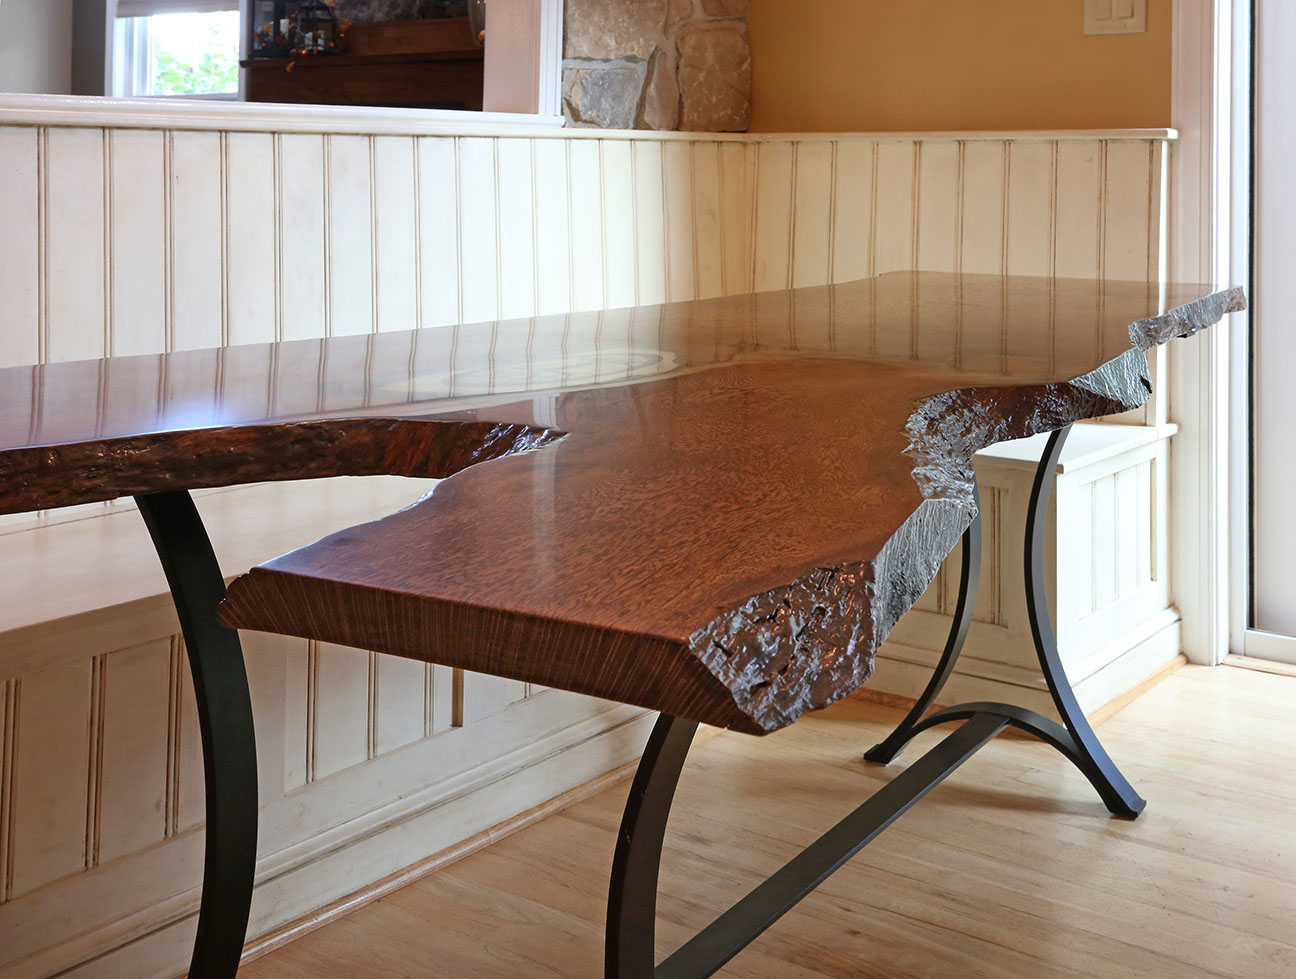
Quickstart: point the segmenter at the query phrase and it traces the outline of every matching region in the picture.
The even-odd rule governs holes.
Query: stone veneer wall
[[[565,0],[562,108],[570,126],[603,128],[702,131],[746,131],[751,117],[752,70],[746,20],[749,0]]]

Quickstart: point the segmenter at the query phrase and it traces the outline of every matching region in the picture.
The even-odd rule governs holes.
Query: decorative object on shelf
[[[469,21],[471,34],[478,44],[484,46],[486,31],[486,0],[468,0],[466,13]]]
[[[277,58],[287,56],[292,48],[289,39],[290,24],[286,0],[253,0],[250,13],[250,42],[251,58]]]
[[[344,30],[340,27],[331,3],[320,0],[301,0],[292,14],[289,34],[292,56],[297,57],[340,53]]]

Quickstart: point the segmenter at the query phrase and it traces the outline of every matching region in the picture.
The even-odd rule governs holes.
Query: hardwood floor
[[[1109,817],[1082,776],[1051,749],[1033,741],[1000,737],[719,973],[749,979],[892,978],[1189,979],[1290,979],[1296,969],[1296,678],[1239,669],[1185,667],[1102,725],[1103,741],[1150,805],[1134,823]],[[250,963],[239,974],[246,979],[317,977],[600,977],[604,904],[614,835],[629,782],[621,783]],[[861,754],[902,715],[896,708],[850,700],[763,740],[726,732],[697,745],[681,781],[666,846],[659,903],[658,956],[667,953],[853,807],[940,734],[927,734],[889,770],[862,763]]]

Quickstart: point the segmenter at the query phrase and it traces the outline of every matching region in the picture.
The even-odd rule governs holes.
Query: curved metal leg
[[[978,492],[974,483],[974,496],[979,512],[963,535],[960,566],[960,587],[951,627],[942,655],[930,681],[907,715],[885,740],[868,750],[863,757],[868,761],[884,765],[890,763],[919,730],[917,726],[948,680],[968,635],[976,603],[981,563],[982,533]]]
[[[237,632],[219,625],[215,610],[225,596],[224,582],[205,529],[187,491],[136,496],[171,589],[191,665],[202,739],[206,793],[206,844],[201,906],[189,975],[194,979],[219,979],[236,975],[243,946],[252,895],[257,833],[257,775],[252,713],[244,661]]]
[[[611,979],[650,979],[654,975],[656,900],[661,851],[665,830],[678,779],[699,724],[662,713],[657,720],[638,766],[621,822],[610,882],[605,947],[605,975]]]
[[[1006,727],[1007,719],[993,714],[979,714],[971,718],[658,965],[654,966],[655,907],[661,849],[669,810],[696,724],[662,714],[651,736],[632,787],[618,837],[609,897],[605,975],[610,979],[702,979],[713,974]]]
[[[1118,815],[1136,817],[1147,805],[1120,772],[1101,744],[1079,705],[1060,660],[1053,631],[1044,583],[1044,531],[1057,462],[1071,427],[1067,426],[1051,435],[1035,477],[1027,515],[1024,561],[1027,608],[1033,637],[1042,670],[1056,708],[1073,740],[1078,757],[1073,759],[1097,790],[1110,811]]]
[[[923,717],[951,673],[970,624],[976,591],[974,579],[969,586],[969,576],[975,574],[980,563],[968,564],[968,538],[966,534],[959,602],[945,651],[926,690],[894,732],[864,756],[868,760],[885,764],[892,760],[905,743],[919,733],[940,724],[984,714],[1002,717],[1006,723],[1039,737],[1065,754],[1088,778],[1112,814],[1136,817],[1147,804],[1126,781],[1102,746],[1079,705],[1060,660],[1053,631],[1044,582],[1044,533],[1057,463],[1071,426],[1066,427],[1051,434],[1036,472],[1029,501],[1025,531],[1024,580],[1028,615],[1040,666],[1063,725],[1030,710],[1005,704],[977,703],[960,705]],[[974,525],[976,553],[979,562],[979,525]]]

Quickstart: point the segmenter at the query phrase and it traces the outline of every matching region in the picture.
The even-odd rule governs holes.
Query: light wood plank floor
[[[1032,741],[1002,738],[994,742],[738,957],[720,975],[753,979],[840,977],[1159,979],[1296,977],[1296,678],[1238,669],[1184,667],[1101,726],[1103,740],[1150,805],[1137,822],[1109,818],[1084,779],[1051,749]],[[247,965],[240,975],[252,979],[315,977],[600,977],[604,899],[616,828],[628,785],[624,782]],[[764,740],[725,733],[698,744],[684,772],[667,840],[659,910],[659,959],[894,774],[862,762],[859,755],[901,716],[897,710],[852,699]]]

